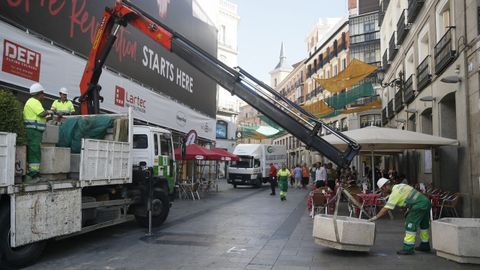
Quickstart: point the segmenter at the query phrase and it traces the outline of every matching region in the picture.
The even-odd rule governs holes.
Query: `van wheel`
[[[170,204],[167,192],[160,188],[155,188],[152,200],[152,227],[157,227],[164,223],[169,214]],[[140,211],[135,211],[135,217],[138,224],[143,227],[148,228],[149,224],[149,220],[148,213],[146,205],[138,205]]]
[[[27,266],[33,263],[38,260],[42,253],[46,245],[46,241],[42,241],[30,244],[15,248],[11,247],[10,242],[10,211],[9,206],[10,205],[6,204],[0,207],[0,253],[2,257],[2,261],[6,263],[9,267],[19,268]]]

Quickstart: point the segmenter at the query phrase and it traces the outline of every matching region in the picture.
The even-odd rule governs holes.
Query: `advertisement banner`
[[[86,62],[81,58],[39,39],[5,23],[0,22],[0,51],[3,55],[0,59],[0,65],[2,69],[0,73],[0,81],[26,88],[38,80],[46,89],[46,93],[51,95],[58,96],[58,90],[62,87],[69,89],[69,99],[80,95],[78,86],[80,82]],[[104,102],[100,104],[102,109],[117,113],[126,113],[131,106],[135,118],[171,129],[186,133],[191,130],[195,130],[200,137],[210,140],[215,140],[215,118],[207,116],[166,96],[140,85],[105,68],[99,82],[102,87],[101,94],[104,98]],[[17,72],[19,68],[23,72]]]
[[[136,80],[162,94],[167,95],[213,118],[216,113],[216,83],[184,61],[159,45],[131,26],[121,27],[117,36],[117,40],[105,64],[110,68]],[[82,56],[87,56],[91,47],[97,25],[102,17],[105,7],[114,7],[115,0],[71,0],[39,1],[5,0],[0,2],[0,15],[2,19],[33,31]],[[176,32],[180,33],[205,51],[213,55],[217,54],[217,35],[215,27],[209,25],[193,16],[192,5],[192,0],[134,0],[129,1]],[[33,76],[36,72],[27,70],[18,70],[14,64],[11,68],[26,76]]]

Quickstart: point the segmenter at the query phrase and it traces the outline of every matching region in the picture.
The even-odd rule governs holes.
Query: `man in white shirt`
[[[318,163],[317,166],[315,177],[316,183],[316,187],[324,187],[325,185],[326,180],[327,176],[327,172],[324,164],[323,167],[321,163]]]

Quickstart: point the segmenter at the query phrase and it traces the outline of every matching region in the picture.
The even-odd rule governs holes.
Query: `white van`
[[[253,185],[257,187],[261,187],[263,182],[264,183],[268,181],[270,170],[270,164],[272,163],[279,167],[284,163],[286,163],[287,159],[286,147],[282,145],[250,144],[238,144],[234,150],[234,154],[240,157],[240,161],[233,161],[228,169],[228,176],[227,181],[235,187],[238,185]]]

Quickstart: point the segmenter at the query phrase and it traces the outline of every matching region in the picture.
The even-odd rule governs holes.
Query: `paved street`
[[[384,219],[378,223],[376,241],[376,245],[370,253],[360,253],[342,252],[322,247],[314,243],[312,236],[312,220],[307,213],[305,200],[306,190],[289,190],[287,202],[281,202],[278,197],[269,196],[269,188],[258,189],[244,188],[235,189],[224,183],[220,187],[220,192],[207,194],[201,201],[175,201],[167,222],[160,228],[156,230],[154,237],[145,237],[145,231],[136,226],[134,222],[51,243],[40,261],[27,269],[184,269],[374,269],[478,269],[478,266],[462,265],[439,258],[432,254],[419,254],[405,257],[396,256],[395,252],[401,245],[403,234],[401,221]]]

